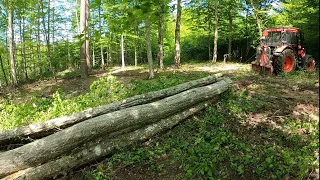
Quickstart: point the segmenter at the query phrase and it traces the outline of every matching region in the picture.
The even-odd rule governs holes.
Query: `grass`
[[[299,179],[308,178],[319,165],[318,161],[319,133],[318,121],[313,119],[311,115],[317,113],[316,111],[308,112],[301,116],[294,116],[292,112],[297,103],[318,107],[318,99],[311,101],[310,97],[317,98],[318,92],[307,97],[303,92],[304,88],[315,92],[314,83],[318,78],[317,73],[296,72],[275,77],[263,77],[250,73],[245,68],[239,71],[230,71],[229,74],[234,81],[234,85],[238,85],[222,95],[219,102],[167,132],[156,136],[142,144],[135,144],[125,149],[120,150],[112,156],[90,168],[86,168],[78,172],[71,173],[70,177],[74,176],[78,179],[135,179],[157,178],[164,179]],[[91,84],[88,92],[78,96],[68,96],[60,88],[49,98],[39,98],[35,96],[22,102],[17,102],[13,100],[2,100],[0,107],[0,128],[4,130],[41,121],[119,100],[135,95],[166,88],[192,80],[207,76],[215,67],[219,72],[221,64],[210,68],[210,72],[198,71],[193,70],[206,65],[202,63],[183,66],[181,71],[173,71],[157,73],[155,79],[151,80],[141,79],[130,79],[124,83],[121,80],[122,76],[106,76],[95,81]],[[300,90],[292,90],[292,86],[299,86]]]
[[[6,99],[1,99],[2,103],[0,105],[0,131],[8,130],[13,128],[47,120],[53,118],[77,112],[104,104],[124,99],[131,96],[148,92],[162,89],[177,85],[185,82],[207,76],[206,73],[191,74],[167,73],[159,73],[155,79],[151,80],[132,80],[129,82],[131,86],[129,87],[125,86],[122,82],[120,82],[118,77],[110,75],[99,79],[90,84],[90,89],[87,93],[77,96],[68,96],[62,89],[58,88],[52,95],[44,97],[39,97],[36,93],[23,101],[16,101],[12,98]]]
[[[314,151],[318,149],[318,129],[317,123],[310,125],[317,130],[307,136],[308,143],[303,142],[299,135],[288,136],[281,131],[277,131],[269,129],[256,136],[263,135],[264,143],[258,144],[251,138],[237,132],[233,128],[244,128],[242,120],[246,121],[246,114],[250,112],[257,112],[265,108],[266,105],[262,102],[247,98],[245,94],[239,94],[231,91],[223,95],[220,103],[207,109],[199,115],[161,136],[157,136],[148,142],[148,146],[134,146],[129,149],[124,150],[101,163],[97,169],[91,170],[85,172],[84,179],[112,179],[117,177],[122,171],[118,172],[120,167],[125,167],[134,171],[138,169],[147,169],[144,167],[150,167],[153,178],[169,173],[170,169],[165,168],[174,165],[178,165],[181,176],[176,178],[189,179],[243,179],[250,177],[254,179],[282,179],[287,177],[296,179],[300,179],[308,174],[309,170],[318,167],[318,162],[314,155]],[[291,127],[296,130],[301,126],[293,123],[296,119],[287,118],[283,126]],[[163,157],[168,157],[164,161]],[[268,138],[272,138],[271,142]]]

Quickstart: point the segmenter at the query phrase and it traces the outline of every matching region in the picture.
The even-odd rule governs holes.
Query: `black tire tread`
[[[281,56],[277,56],[273,58],[273,62],[274,74],[278,75],[279,74],[283,72],[284,72],[284,61],[287,56],[291,56],[293,57],[295,62],[294,61],[294,66],[291,72],[294,70],[295,70],[297,62],[294,52],[292,49],[286,49],[279,55]]]

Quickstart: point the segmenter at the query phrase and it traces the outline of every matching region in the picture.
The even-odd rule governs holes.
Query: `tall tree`
[[[39,68],[39,74],[41,78],[43,71],[43,70],[41,58],[41,52],[40,45],[41,47],[40,31],[41,24],[40,21],[41,17],[40,16],[40,10],[41,4],[40,0],[38,0],[37,13],[38,13],[37,24],[37,52]]]
[[[220,1],[216,0],[215,7],[215,27],[214,42],[214,46],[213,59],[213,63],[216,63],[217,61],[217,52],[218,36],[218,14],[219,2]]]
[[[263,36],[262,35],[262,27],[263,29],[262,25],[262,21],[259,15],[259,8],[258,10],[253,0],[249,0],[251,6],[255,17],[259,32],[259,37]]]
[[[101,36],[102,32],[101,29],[102,31],[101,22],[102,21],[101,14],[101,10],[102,2],[100,1],[98,14],[99,22],[99,31]],[[105,64],[104,55],[103,45],[100,41],[100,49],[101,63],[102,68]]]
[[[147,12],[146,17],[145,26],[146,30],[146,37],[147,51],[147,55],[149,66],[149,79],[153,79],[154,77],[153,63],[152,56],[151,44],[150,31],[150,17],[149,12]]]
[[[164,68],[163,57],[164,52],[163,51],[163,45],[164,29],[164,11],[165,5],[163,1],[160,1],[160,5],[158,7],[159,18],[158,31],[158,55],[157,53],[158,60],[158,64],[161,70],[162,69]]]
[[[126,68],[125,67],[124,51],[124,36],[122,32],[121,37],[121,45],[120,43],[121,49],[121,59],[122,61],[121,60],[122,64],[122,69]]]
[[[87,43],[89,43],[87,38],[88,34],[88,21],[89,15],[87,12],[89,9],[89,0],[81,0],[80,9],[80,23],[81,41],[80,55],[81,67],[81,74],[82,78],[87,78],[88,76],[88,71],[87,56],[88,58],[90,53],[87,49]]]
[[[175,66],[179,67],[180,65],[180,55],[181,51],[180,42],[180,31],[181,17],[181,13],[182,9],[181,4],[181,0],[177,0],[177,13],[176,22],[175,39]]]
[[[8,82],[6,74],[4,67],[3,62],[1,55],[0,56],[0,62],[1,70],[3,74],[6,84],[7,86],[8,84]]]
[[[14,18],[13,4],[12,0],[8,0],[8,31],[9,49],[10,58],[11,72],[11,76],[13,85],[16,86],[18,85],[17,78],[16,67],[15,54],[15,50],[14,43],[15,45],[14,38],[14,31],[13,16]]]
[[[85,35],[86,39],[85,45],[86,51],[86,62],[89,70],[90,70],[92,66],[91,67],[90,54],[90,49],[89,44],[90,40],[88,39],[90,39],[89,34],[89,26],[90,10],[90,0],[87,0],[86,3],[85,14],[86,18],[85,23],[86,31]]]

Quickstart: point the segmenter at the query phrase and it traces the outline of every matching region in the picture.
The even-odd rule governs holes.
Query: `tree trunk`
[[[232,35],[233,31],[232,24],[232,16],[231,11],[228,12],[229,28],[229,36],[228,51],[228,58],[230,59],[232,56]]]
[[[190,108],[201,102],[207,101],[213,98],[217,95],[227,90],[230,83],[230,79],[226,78],[218,82],[210,85],[188,90],[152,103],[132,107],[106,114],[81,122],[66,129],[23,146],[0,154],[0,178],[26,168],[32,167],[59,157],[64,154],[65,154],[87,142],[93,141],[94,139],[137,125],[142,125],[156,122],[162,119],[169,117],[178,113],[185,109]]]
[[[80,23],[78,15],[78,0],[75,0],[76,7],[74,8],[76,9],[75,14],[76,19],[77,29],[78,34],[79,34],[83,33],[80,31]]]
[[[146,37],[147,51],[147,55],[149,67],[149,79],[153,79],[154,77],[153,63],[152,54],[151,44],[150,31],[150,22],[149,18],[150,18],[149,14],[147,14],[146,19],[146,26],[145,24],[146,30]]]
[[[218,9],[219,1],[216,1],[215,10],[215,29],[214,44],[214,52],[213,59],[213,63],[216,63],[217,61],[217,51],[218,35]]]
[[[122,62],[121,60],[122,64],[122,69],[126,68],[125,67],[124,52],[124,41],[123,32],[121,35],[121,58]]]
[[[175,65],[176,67],[180,67],[180,55],[181,51],[180,44],[180,32],[181,16],[181,10],[182,12],[181,4],[181,0],[177,0],[177,17],[176,21],[175,38]]]
[[[263,33],[262,30],[262,24],[258,14],[258,12],[255,6],[254,7],[254,3],[253,0],[250,0],[250,3],[251,5],[256,19],[259,32],[259,36],[261,37]]]
[[[162,69],[164,68],[163,55],[164,54],[163,49],[163,42],[164,26],[164,6],[166,5],[162,4],[160,5],[159,6],[159,16],[158,39],[158,64],[160,69]]]
[[[139,40],[140,39],[138,25],[137,23],[136,28],[136,35],[137,37],[135,43],[135,66],[139,65],[138,64],[138,62],[139,48],[140,50],[139,45],[140,45]]]
[[[52,16],[52,47],[53,49],[52,50],[54,55],[55,51],[55,43],[54,45],[55,41],[55,0],[53,0]]]
[[[8,176],[3,179],[40,179],[51,178],[61,174],[66,171],[77,168],[103,157],[115,152],[116,150],[125,148],[130,145],[136,142],[142,142],[147,140],[151,137],[172,128],[180,122],[193,115],[199,112],[209,105],[212,102],[202,102],[195,106],[184,110],[181,112],[150,125],[145,126],[132,132],[121,135],[117,137],[111,138],[99,138],[93,142],[86,145],[83,145],[70,155],[62,157],[56,160],[51,161],[36,167],[32,167],[9,176]]]
[[[43,71],[42,67],[41,54],[40,45],[41,47],[40,31],[40,15],[37,20],[37,51],[39,66],[39,76],[42,77]],[[40,10],[41,4],[40,0],[38,2],[38,14],[40,14]]]
[[[80,51],[81,70],[81,77],[83,78],[87,78],[88,76],[88,69],[87,58],[89,51],[87,51],[87,46],[86,48],[87,40],[84,39],[88,36],[86,34],[88,33],[86,23],[88,20],[88,14],[86,13],[86,9],[89,8],[89,0],[81,0],[81,2],[80,9],[81,7],[80,14],[80,32],[82,36],[82,40],[84,41],[81,46]]]
[[[209,16],[208,25],[209,30],[208,35],[208,46],[209,56],[209,60],[213,59],[212,58],[211,47],[211,16]]]
[[[177,94],[190,89],[199,87],[211,84],[217,82],[222,76],[221,72],[214,75],[184,83],[173,87],[157,91],[131,97],[121,101],[108,104],[94,108],[91,108],[87,110],[70,115],[61,117],[31,125],[10,130],[0,133],[0,145],[4,145],[10,143],[15,143],[27,138],[38,138],[53,133],[57,129],[62,129],[85,120],[91,118],[104,114],[130,107],[145,104]]]
[[[47,58],[49,63],[49,67],[51,72],[54,73],[51,60],[50,44],[50,8],[51,10],[50,4],[50,0],[48,0],[48,7],[47,11],[48,15],[47,24],[47,34],[46,38],[47,36],[46,42],[47,40]]]
[[[101,42],[101,38],[100,40],[100,51],[101,61],[101,65],[103,68],[105,64],[104,55],[103,46]],[[99,19],[99,29],[100,35],[102,34],[101,31],[102,27],[101,29],[101,8],[102,2],[100,2],[98,15]]]
[[[95,55],[95,44],[93,41],[92,46],[92,65],[94,68],[96,64]]]
[[[109,52],[109,58],[107,60],[107,66],[109,62],[112,63],[113,57],[113,52],[112,43],[113,37],[112,39],[113,35],[110,31],[110,37]]]
[[[86,61],[88,68],[88,70],[90,70],[92,66],[90,60],[90,49],[89,45],[90,41],[89,38],[90,40],[89,33],[90,35],[89,28],[89,23],[90,11],[89,7],[90,9],[90,0],[86,0],[86,5],[85,12],[86,18],[85,23],[86,31],[85,35],[86,39],[85,45],[86,51]]]
[[[138,60],[137,53],[137,38],[135,38],[134,43],[134,63],[136,67],[138,64],[138,63],[137,60],[138,62],[137,58]]]
[[[104,56],[104,52],[102,44],[100,44],[100,48],[101,60],[101,66],[104,67],[105,63]]]
[[[2,72],[6,83],[6,87],[8,84],[8,82],[4,68],[2,58],[0,54],[0,63]]]
[[[25,37],[25,18],[26,17],[22,16],[22,34],[23,50],[23,62],[24,66],[25,78],[27,82],[29,78],[28,77],[27,66],[26,55],[26,51],[25,42],[26,44]],[[25,11],[24,12],[25,14]]]
[[[19,85],[18,84],[17,79],[16,66],[15,57],[14,40],[14,31],[13,18],[14,14],[12,4],[12,0],[9,0],[9,4],[8,5],[9,9],[8,14],[8,32],[9,48],[10,60],[11,72],[12,84],[15,86]]]

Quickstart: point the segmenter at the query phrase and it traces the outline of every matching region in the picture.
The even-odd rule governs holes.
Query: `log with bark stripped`
[[[152,103],[132,107],[105,114],[76,124],[68,128],[46,137],[12,150],[0,153],[0,178],[26,168],[33,167],[59,157],[60,156],[85,143],[93,140],[98,137],[104,136],[117,131],[133,126],[138,125],[142,126],[151,123],[153,123],[170,116],[176,114],[201,102],[209,100],[215,96],[227,90],[231,81],[228,77],[223,79],[213,84],[188,90]]]
[[[149,103],[166,97],[171,96],[190,89],[207,85],[211,84],[218,81],[222,76],[221,72],[207,77],[181,84],[180,85],[157,91],[131,97],[121,101],[108,104],[94,108],[91,108],[87,110],[70,115],[65,116],[46,121],[31,125],[10,130],[0,133],[0,146],[3,145],[26,141],[43,137],[65,128],[82,121],[94,117],[111,112],[130,107],[143,104]]]

